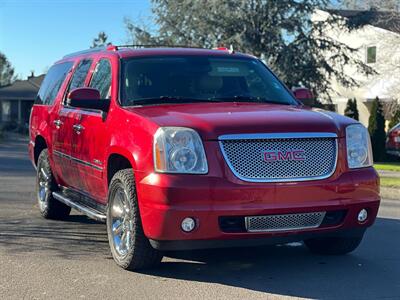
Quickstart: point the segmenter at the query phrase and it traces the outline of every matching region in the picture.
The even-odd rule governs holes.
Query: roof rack
[[[173,45],[155,44],[129,44],[125,45],[114,45],[114,48],[115,46],[117,51],[120,48],[189,48],[202,49],[206,49],[203,47],[194,46],[186,45]]]
[[[68,58],[86,54],[94,53],[104,51],[106,50],[111,51],[117,51],[121,48],[131,48],[135,49],[148,48],[184,48],[203,49],[207,49],[207,48],[195,46],[185,45],[172,45],[150,44],[135,44],[119,45],[115,45],[109,44],[105,46],[100,46],[93,48],[85,50],[74,52],[66,55],[62,58]],[[214,49],[221,50],[226,50],[231,52],[232,53],[234,52],[231,45],[230,49],[223,47],[214,48]]]

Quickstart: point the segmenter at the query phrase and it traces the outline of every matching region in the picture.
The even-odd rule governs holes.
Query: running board
[[[106,215],[91,208],[87,206],[74,202],[68,198],[61,194],[56,192],[53,192],[52,194],[54,198],[63,203],[83,213],[88,216],[88,217],[99,221],[104,222],[106,221]]]

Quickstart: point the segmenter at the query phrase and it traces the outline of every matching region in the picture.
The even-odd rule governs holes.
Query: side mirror
[[[306,88],[302,88],[296,88],[292,89],[292,91],[296,99],[302,102],[304,105],[311,106],[315,105],[315,99],[313,94],[312,91]]]
[[[104,112],[108,111],[110,104],[110,100],[102,99],[100,98],[100,94],[99,90],[92,88],[85,87],[83,88],[79,88],[75,89],[68,94],[67,100],[67,104],[70,106],[79,108],[88,109],[100,110]]]

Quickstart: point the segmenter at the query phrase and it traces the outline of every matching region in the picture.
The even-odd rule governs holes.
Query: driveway
[[[115,265],[109,252],[105,225],[91,220],[75,212],[67,221],[57,221],[45,220],[40,217],[34,198],[34,171],[27,157],[25,140],[16,138],[0,143],[0,294],[2,299],[112,299],[116,298],[139,299],[258,299],[270,299],[286,297],[334,299],[400,299],[400,200],[383,200],[377,223],[366,233],[363,243],[353,254],[339,257],[313,255],[300,243],[281,246],[168,253],[159,269],[138,273],[124,271]]]

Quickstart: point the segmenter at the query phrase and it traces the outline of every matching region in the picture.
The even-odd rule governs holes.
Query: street
[[[287,297],[337,299],[400,299],[400,200],[383,199],[377,222],[366,234],[360,247],[350,255],[336,257],[313,255],[300,243],[277,246],[168,253],[158,269],[136,273],[122,270],[114,263],[109,250],[105,225],[91,220],[75,211],[66,222],[41,219],[34,195],[35,172],[27,156],[27,140],[14,138],[0,143],[0,294],[2,299],[40,299],[44,298],[59,299],[109,299],[113,298],[138,299],[193,299],[251,299],[255,298],[268,299]]]

